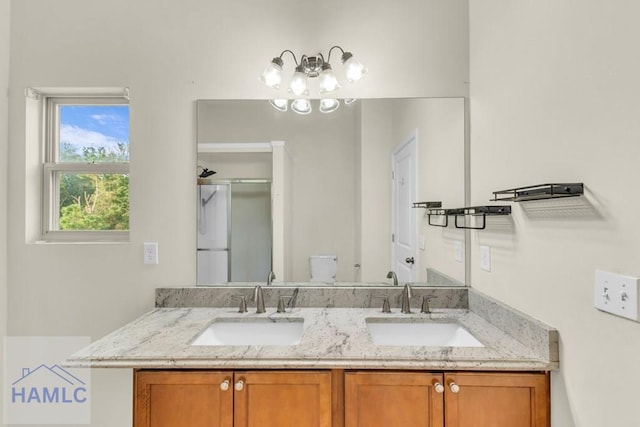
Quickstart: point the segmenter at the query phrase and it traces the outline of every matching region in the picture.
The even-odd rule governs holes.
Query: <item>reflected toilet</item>
[[[313,255],[309,257],[311,278],[310,279],[311,282],[335,283],[337,270],[337,255]]]

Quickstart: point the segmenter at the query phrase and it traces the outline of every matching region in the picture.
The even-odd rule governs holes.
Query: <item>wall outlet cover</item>
[[[491,259],[490,248],[489,246],[481,245],[480,248],[480,266],[482,270],[489,272],[491,271]]]
[[[596,270],[595,275],[594,300],[594,306],[599,310],[636,321],[639,321],[638,312],[639,299],[638,288],[639,278],[598,270]]]
[[[158,256],[158,242],[144,242],[143,247],[143,260],[144,264],[153,265],[159,263]]]

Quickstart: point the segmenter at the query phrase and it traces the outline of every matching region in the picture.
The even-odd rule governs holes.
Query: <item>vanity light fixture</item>
[[[329,49],[326,59],[323,54],[319,52],[314,56],[302,55],[299,63],[296,56],[291,50],[285,50],[277,57],[273,58],[260,77],[261,81],[267,86],[277,90],[281,87],[284,62],[282,58],[285,53],[290,53],[295,63],[295,71],[289,84],[289,92],[297,97],[291,104],[291,109],[295,112],[301,114],[309,114],[311,110],[311,102],[305,98],[309,96],[308,78],[317,78],[320,95],[331,93],[341,88],[337,77],[330,64],[331,54],[334,49],[339,49],[342,53],[341,61],[344,67],[344,75],[349,84],[359,81],[366,72],[366,68],[355,58],[351,52],[345,52],[341,47],[336,45]],[[325,113],[335,111],[341,103],[335,98],[321,98],[320,102],[319,111]],[[279,98],[270,100],[270,104],[279,111],[288,111],[288,99]],[[353,102],[356,99],[350,99],[346,104]]]

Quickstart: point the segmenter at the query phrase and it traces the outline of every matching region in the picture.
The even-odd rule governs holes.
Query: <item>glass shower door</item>
[[[197,284],[222,283],[229,281],[229,229],[230,193],[228,184],[204,184],[198,185],[197,222],[198,229],[197,240]]]
[[[198,184],[197,284],[265,281],[272,268],[272,229],[271,206],[271,184],[267,182],[232,181],[228,183]]]

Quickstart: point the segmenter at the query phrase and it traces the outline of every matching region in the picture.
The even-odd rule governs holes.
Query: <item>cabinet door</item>
[[[332,401],[331,372],[327,371],[236,371],[234,389],[234,427],[331,427],[332,413]]]
[[[549,382],[548,375],[544,373],[521,373],[453,373],[445,375],[446,427],[549,427]]]
[[[345,427],[386,427],[391,426],[414,427],[443,427],[443,395],[441,387],[443,383],[443,375],[420,372],[351,372],[345,374]]]
[[[134,427],[233,427],[233,407],[232,376],[231,372],[193,371],[136,371],[134,379]],[[229,389],[224,390],[227,384]]]

